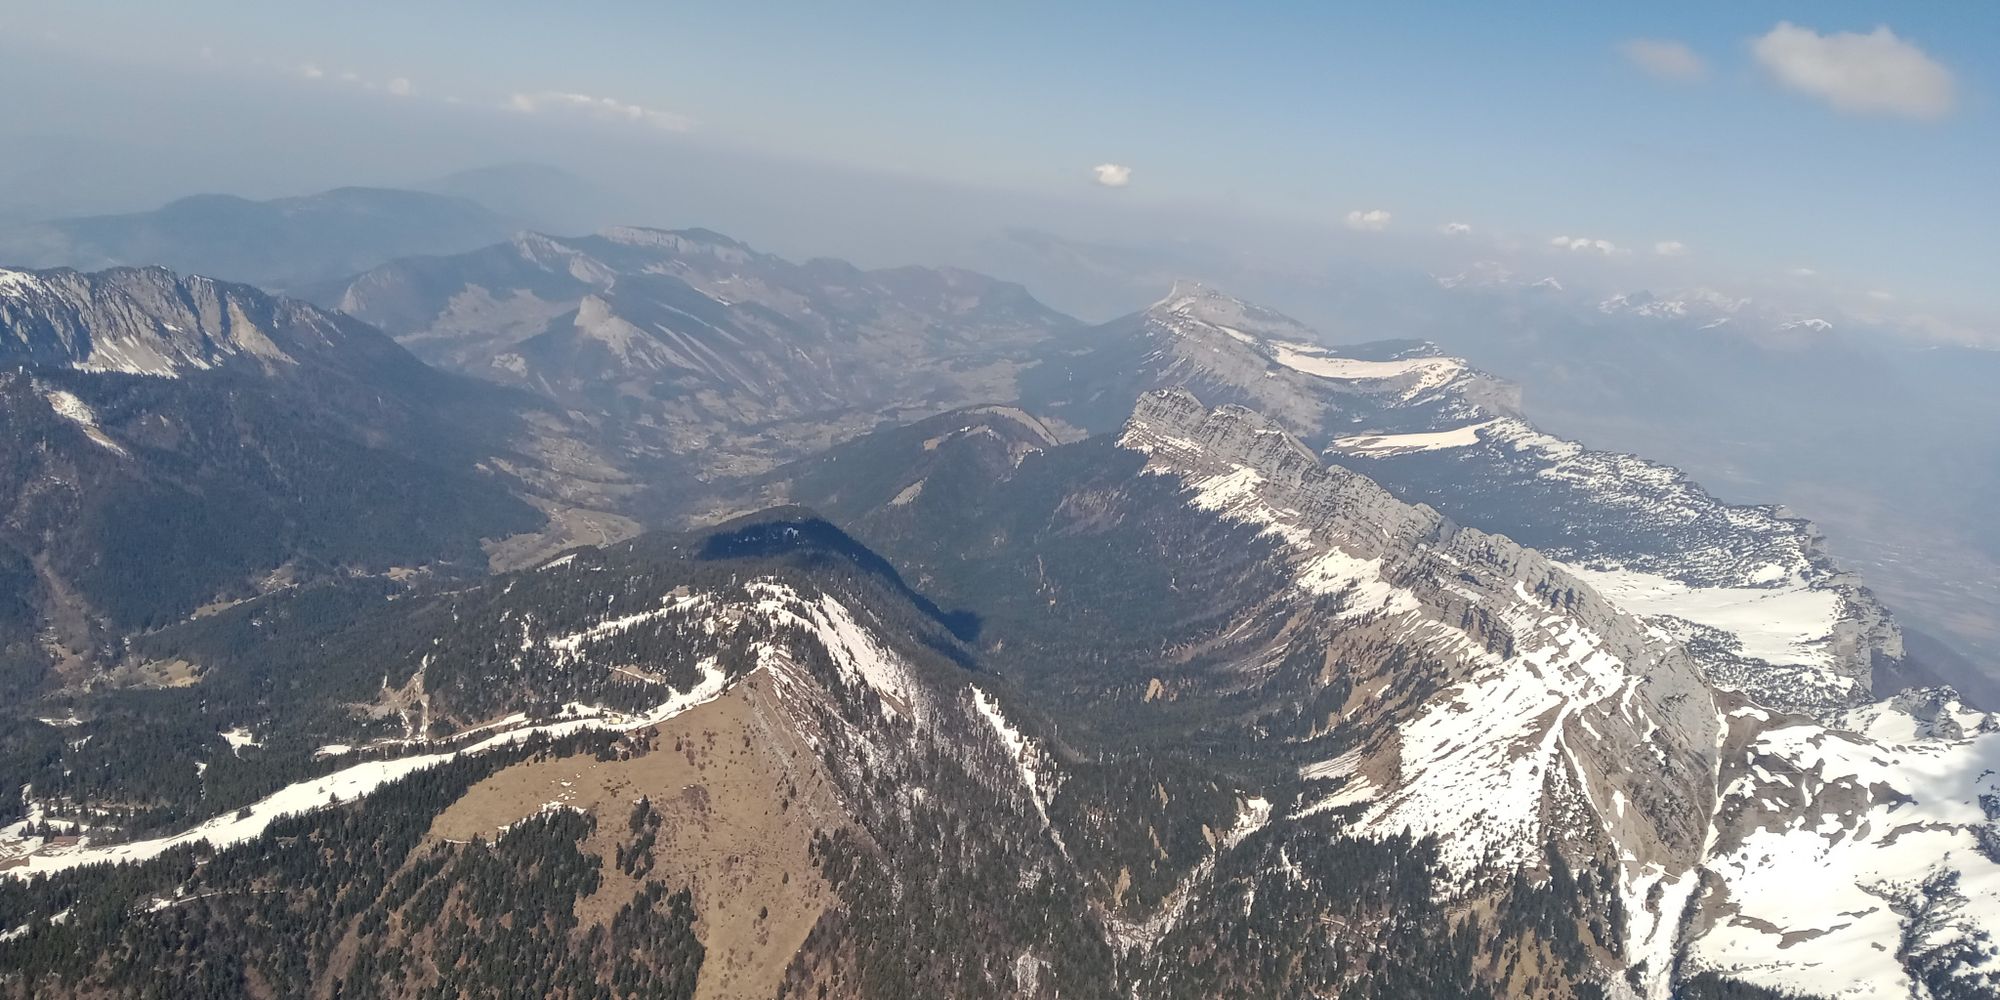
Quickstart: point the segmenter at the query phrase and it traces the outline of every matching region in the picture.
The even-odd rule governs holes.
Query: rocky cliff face
[[[1405,505],[1363,475],[1328,467],[1275,423],[1235,406],[1209,410],[1183,390],[1146,395],[1119,441],[1148,455],[1147,470],[1181,478],[1193,506],[1264,527],[1295,553],[1298,587],[1340,594],[1338,649],[1385,628],[1400,652],[1427,651],[1449,665],[1425,700],[1386,710],[1396,679],[1344,709],[1338,723],[1367,734],[1340,756],[1302,767],[1308,790],[1291,816],[1352,807],[1361,826],[1384,836],[1405,827],[1445,838],[1445,860],[1477,886],[1482,866],[1533,866],[1529,844],[1557,844],[1580,865],[1617,859],[1628,979],[1650,996],[1665,996],[1674,978],[1707,969],[1766,985],[1840,997],[1975,996],[2000,984],[2000,952],[1988,940],[2000,912],[1999,721],[1959,704],[1949,691],[1911,691],[1819,721],[1772,711],[1712,683],[1679,636],[1625,610],[1564,564],[1505,538],[1458,526],[1427,507]],[[1835,636],[1881,642],[1859,615],[1835,623]],[[1822,563],[1828,588],[1852,584]]]
[[[323,357],[344,352],[368,354],[398,353],[379,333],[352,321],[291,300],[273,298],[249,288],[156,268],[122,268],[91,274],[68,270],[31,272],[0,270],[0,363],[169,377],[237,362],[261,365],[296,364],[300,356]]]
[[[1299,589],[1340,595],[1338,648],[1366,649],[1368,637],[1391,637],[1401,650],[1435,657],[1445,666],[1429,699],[1398,705],[1388,695],[1400,682],[1390,673],[1371,677],[1383,690],[1350,698],[1337,723],[1358,730],[1351,750],[1301,769],[1312,789],[1299,812],[1358,806],[1361,826],[1386,834],[1405,828],[1445,838],[1445,858],[1467,877],[1539,865],[1543,848],[1552,844],[1579,857],[1619,858],[1632,962],[1649,960],[1656,970],[1673,951],[1681,908],[1694,886],[1712,803],[1716,717],[1698,667],[1679,645],[1663,641],[1558,564],[1501,536],[1459,526],[1427,507],[1406,505],[1364,476],[1327,466],[1282,428],[1240,407],[1208,409],[1186,391],[1166,390],[1143,397],[1119,443],[1148,454],[1147,470],[1180,477],[1201,509],[1264,526],[1293,550]]]
[[[1151,309],[1089,331],[1076,349],[1055,356],[1023,380],[1030,402],[1061,418],[1098,430],[1115,429],[1138,394],[1152,388],[1183,386],[1212,404],[1239,403],[1264,413],[1324,459],[1365,473],[1405,502],[1430,504],[1461,523],[1506,535],[1565,564],[1620,606],[1684,642],[1712,678],[1778,708],[1812,712],[1827,720],[1871,698],[1876,670],[1891,672],[1904,655],[1899,630],[1870,591],[1828,556],[1817,528],[1775,507],[1724,504],[1676,469],[1635,456],[1598,451],[1541,432],[1520,416],[1518,390],[1424,344],[1398,343],[1327,349],[1301,324],[1201,286],[1181,285]]]

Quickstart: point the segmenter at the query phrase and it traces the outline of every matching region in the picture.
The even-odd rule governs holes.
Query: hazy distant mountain
[[[384,328],[421,357],[454,371],[542,392],[571,408],[603,414],[634,451],[701,456],[704,475],[754,472],[853,436],[883,421],[1015,396],[1014,378],[1044,342],[1076,324],[1033,299],[1022,287],[961,270],[912,267],[869,271],[825,258],[797,264],[709,231],[621,228],[575,239],[529,234],[469,253],[395,261],[321,292],[320,300]]]
[[[531,163],[497,165],[464,170],[413,186],[420,190],[466,199],[480,204],[528,228],[546,232],[589,232],[631,219],[624,201],[612,192],[557,167]]]
[[[1524,386],[1525,405],[1542,423],[1608,447],[1632,451],[1684,468],[1724,495],[1785,501],[1827,527],[1832,549],[1858,568],[1910,618],[1989,662],[2000,662],[2000,628],[1990,611],[2000,595],[2000,524],[1988,515],[1986,498],[2000,491],[2000,399],[1990,389],[2000,377],[2000,351],[1912,344],[1892,330],[1834,314],[1830,318],[1704,290],[1562,295],[1511,286],[1455,288],[1468,318],[1435,339]]]
[[[214,275],[276,289],[288,289],[352,273],[401,256],[457,252],[504,238],[518,226],[508,219],[466,198],[403,190],[349,187],[314,195],[257,201],[221,194],[193,195],[149,212],[52,220],[0,230],[0,263],[22,267],[71,267],[87,270],[118,266],[162,265],[178,271]]]

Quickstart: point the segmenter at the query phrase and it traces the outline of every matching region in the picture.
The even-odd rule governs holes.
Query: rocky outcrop
[[[238,359],[265,365],[297,363],[300,355],[323,354],[335,349],[395,348],[373,330],[292,300],[274,298],[250,288],[196,276],[181,276],[162,268],[124,268],[89,274],[68,270],[30,272],[0,270],[0,363],[170,377],[187,370],[210,369]]]
[[[1361,471],[1406,502],[1431,504],[1458,522],[1508,536],[1566,565],[1617,605],[1685,644],[1712,681],[1787,711],[1809,712],[1826,721],[1877,696],[1875,676],[1893,677],[1903,655],[1900,633],[1890,615],[1853,574],[1829,558],[1817,527],[1777,507],[1727,504],[1672,467],[1632,455],[1600,451],[1541,432],[1520,415],[1518,389],[1419,342],[1328,348],[1303,324],[1197,284],[1182,283],[1152,308],[1095,329],[1089,351],[1060,359],[1062,378],[1042,403],[1064,419],[1108,429],[1124,417],[1111,404],[1155,388],[1184,387],[1212,404],[1237,403],[1257,410],[1329,460]]]
[[[1304,811],[1361,806],[1363,826],[1386,835],[1405,828],[1444,837],[1444,856],[1467,877],[1540,865],[1542,846],[1554,844],[1580,858],[1619,859],[1619,880],[1632,926],[1627,959],[1660,969],[1674,946],[1682,906],[1695,885],[1712,804],[1716,715],[1698,666],[1679,645],[1662,640],[1559,564],[1508,539],[1456,524],[1427,506],[1405,504],[1362,474],[1325,465],[1284,428],[1240,406],[1209,409],[1186,390],[1163,390],[1143,396],[1119,443],[1147,454],[1147,471],[1181,478],[1194,506],[1265,527],[1291,548],[1297,589],[1338,597],[1333,614],[1347,623],[1334,640],[1340,651],[1393,648],[1443,665],[1435,694],[1412,704],[1381,695],[1351,700],[1340,723],[1367,734],[1349,752],[1302,769],[1319,796]],[[1386,691],[1411,684],[1393,668],[1379,668],[1372,679]]]

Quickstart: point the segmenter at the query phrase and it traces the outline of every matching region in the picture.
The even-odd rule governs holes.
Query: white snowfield
[[[1495,419],[1444,431],[1398,434],[1355,435],[1336,439],[1332,444],[1340,451],[1365,457],[1375,457],[1468,447],[1480,444],[1481,432],[1500,422]]]
[[[1400,730],[1400,779],[1393,789],[1364,791],[1373,800],[1362,824],[1388,833],[1404,827],[1445,836],[1444,860],[1456,870],[1467,871],[1489,858],[1530,865],[1539,857],[1545,786],[1552,773],[1576,764],[1565,735],[1572,720],[1598,734],[1623,726],[1649,732],[1657,726],[1639,692],[1643,680],[1609,649],[1605,639],[1557,615],[1518,587],[1490,608],[1523,644],[1512,656],[1497,655],[1415,591],[1386,577],[1383,558],[1358,556],[1344,547],[1353,542],[1320,532],[1302,513],[1270,500],[1271,485],[1258,469],[1234,462],[1217,465],[1200,444],[1134,423],[1120,444],[1149,454],[1148,471],[1183,476],[1189,505],[1234,521],[1263,526],[1264,533],[1281,539],[1299,554],[1293,585],[1309,593],[1346,594],[1341,617],[1379,616],[1399,642],[1455,658],[1468,667],[1465,681]],[[1353,782],[1334,795],[1344,804],[1359,801],[1365,786]],[[1356,760],[1337,770],[1325,764],[1314,777],[1352,773]]]
[[[907,715],[921,725],[929,718],[931,710],[902,660],[866,629],[842,603],[825,594],[809,602],[788,585],[774,580],[757,580],[746,586],[757,599],[753,611],[773,621],[803,628],[820,643],[846,679],[867,685],[879,695],[884,718]]]
[[[1024,736],[1004,715],[996,699],[982,689],[974,685],[971,689],[974,708],[993,730],[1000,743],[1008,752],[1018,771],[1020,778],[1045,829],[1050,830],[1058,849],[1067,854],[1066,844],[1055,834],[1046,809],[1047,796],[1054,791],[1048,776],[1042,775],[1040,767],[1042,757],[1040,745]]]
[[[1302,343],[1274,342],[1269,345],[1275,361],[1288,368],[1318,377],[1341,380],[1385,380],[1412,377],[1414,382],[1401,393],[1406,399],[1444,385],[1467,370],[1461,359],[1430,356],[1384,361],[1370,361],[1341,357],[1328,353],[1325,349]]]
[[[1833,630],[1840,619],[1841,599],[1836,592],[1812,588],[1793,579],[1778,587],[1696,587],[1662,576],[1629,569],[1599,570],[1570,564],[1567,568],[1621,608],[1644,617],[1672,616],[1714,628],[1736,637],[1744,655],[1776,664],[1796,664],[1831,669]]]
[[[77,396],[67,391],[55,389],[43,389],[42,394],[56,414],[76,424],[97,444],[120,455],[128,454],[125,448],[106,434],[99,426],[95,412]]]
[[[1693,941],[1691,962],[1756,984],[1829,997],[1892,1000],[1931,995],[1911,980],[1897,952],[1923,950],[1984,934],[2000,940],[2000,866],[1980,848],[1977,831],[1999,834],[1980,797],[2000,794],[2000,723],[1952,704],[1943,713],[1963,736],[1919,734],[1924,724],[1910,713],[1884,703],[1856,713],[1874,736],[1834,731],[1810,722],[1778,720],[1748,747],[1748,764],[1723,792],[1723,815],[1738,814],[1705,866],[1723,878],[1727,894],[1712,902],[1717,921]],[[1970,971],[1991,977],[1982,986],[2000,996],[2000,958],[1990,954]],[[1758,709],[1743,709],[1738,715],[1764,717]],[[1748,829],[1737,843],[1726,834]]]
[[[1349,618],[1377,612],[1395,614],[1419,610],[1421,606],[1407,589],[1395,586],[1384,579],[1382,559],[1357,557],[1334,545],[1315,541],[1311,532],[1298,524],[1296,512],[1276,509],[1266,502],[1260,491],[1266,482],[1263,475],[1254,468],[1238,465],[1226,471],[1190,481],[1190,505],[1239,522],[1265,525],[1264,533],[1276,536],[1308,556],[1297,575],[1297,586],[1313,594],[1347,594],[1348,599],[1340,614]],[[1197,453],[1201,446],[1183,439],[1159,439],[1170,447]],[[1133,437],[1121,443],[1128,447],[1146,448],[1147,444]]]

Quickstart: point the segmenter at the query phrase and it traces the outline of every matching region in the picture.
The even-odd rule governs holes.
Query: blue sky
[[[1995,40],[2000,40],[2000,4],[1238,4],[597,3],[220,3],[191,0],[152,11],[85,1],[54,8],[0,3],[0,27],[18,44],[97,65],[253,79],[266,72],[273,101],[353,75],[387,100],[458,101],[482,114],[511,101],[541,117],[588,112],[606,125],[677,131],[682,139],[996,189],[1164,208],[1183,205],[1340,228],[1350,212],[1388,212],[1387,233],[1407,236],[1453,222],[1524,248],[1561,235],[1604,241],[1643,258],[1661,244],[1681,244],[1683,264],[1764,277],[1803,267],[1843,286],[1992,315],[2000,306],[1990,271],[2000,258]],[[1839,81],[1787,86],[1754,44],[1784,21],[1811,31],[1802,72],[1814,73],[1812,39],[1888,26],[1905,49],[1944,75],[1899,105],[1843,108]],[[1700,71],[1649,72],[1622,49],[1641,38],[1685,46]],[[1905,85],[1906,62],[1870,84],[1871,65],[1835,67],[1864,75],[1846,103]],[[1090,169],[1103,162],[1130,168],[1125,187],[1097,188]],[[587,95],[603,103],[567,106],[559,95]]]

